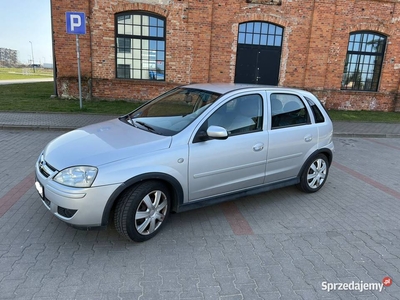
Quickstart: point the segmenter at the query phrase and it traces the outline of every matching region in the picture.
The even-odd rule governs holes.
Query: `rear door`
[[[271,93],[269,96],[270,109],[269,120],[269,147],[266,170],[266,182],[269,183],[283,180],[293,178],[297,176],[303,164],[310,154],[316,150],[318,146],[318,128],[312,123],[308,107],[302,97],[295,93]]]

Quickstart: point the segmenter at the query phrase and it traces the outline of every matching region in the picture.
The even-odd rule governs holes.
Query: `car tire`
[[[323,154],[318,154],[306,163],[305,167],[301,175],[300,179],[300,183],[297,185],[299,189],[306,193],[310,193],[317,192],[325,183],[327,179],[329,171],[329,163],[327,157]]]
[[[160,182],[154,181],[147,181],[134,186],[124,193],[117,204],[114,217],[115,227],[120,234],[135,242],[142,242],[150,239],[158,233],[165,223],[170,211],[170,194],[166,185]]]

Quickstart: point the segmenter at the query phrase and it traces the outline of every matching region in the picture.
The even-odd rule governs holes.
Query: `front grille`
[[[48,177],[57,170],[52,166],[45,161],[42,155],[39,161],[38,162],[38,167],[41,174],[47,178]]]
[[[46,178],[50,176],[50,174],[46,172],[46,170],[41,166],[39,166],[39,170],[42,175],[46,177]]]

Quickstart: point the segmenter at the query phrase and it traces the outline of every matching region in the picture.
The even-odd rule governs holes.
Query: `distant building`
[[[51,63],[43,63],[42,66],[44,69],[53,69],[53,64]]]
[[[198,82],[232,82],[276,85],[301,88],[314,92],[325,104],[327,108],[347,110],[359,110],[400,111],[400,0],[332,0],[326,1],[304,0],[122,0],[115,1],[98,0],[67,1],[66,0],[51,1],[57,92],[62,97],[78,97],[76,40],[74,35],[66,33],[65,12],[86,12],[86,34],[80,36],[80,51],[83,94],[84,98],[133,99],[147,100],[168,89],[183,84]]]
[[[9,67],[13,67],[17,65],[18,64],[17,55],[17,50],[15,50],[4,48],[0,48],[0,65],[2,66]]]

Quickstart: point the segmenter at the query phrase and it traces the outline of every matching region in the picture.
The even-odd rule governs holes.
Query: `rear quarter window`
[[[305,98],[309,104],[311,108],[316,123],[321,123],[325,122],[325,119],[322,113],[318,107],[315,103],[314,101],[307,97],[305,97]]]

